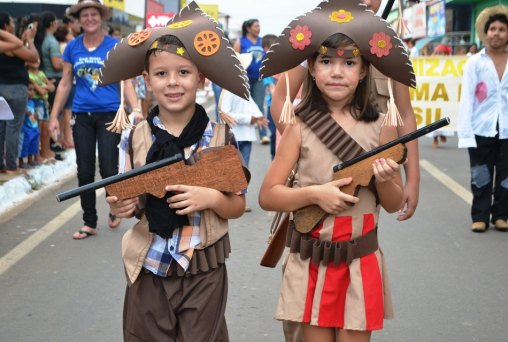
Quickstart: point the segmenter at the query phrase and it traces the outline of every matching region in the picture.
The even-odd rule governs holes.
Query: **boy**
[[[34,91],[34,85],[29,82],[28,89],[28,99],[25,119],[20,136],[22,139],[20,146],[21,146],[21,151],[19,161],[20,168],[31,168],[40,164],[35,160],[38,154],[39,144],[39,138],[40,134],[37,119],[35,112],[35,107],[34,100],[32,99]],[[28,158],[26,164],[25,162],[24,157]]]
[[[230,251],[227,220],[241,216],[245,207],[244,194],[225,194],[212,189],[182,185],[166,186],[167,195],[161,200],[148,194],[142,198],[119,200],[113,196],[106,197],[112,211],[117,217],[126,218],[135,215],[141,220],[123,237],[122,252],[128,284],[124,304],[124,341],[229,341],[224,313],[227,297],[227,277],[225,261]],[[244,70],[213,20],[204,15],[193,1],[168,23],[168,27],[143,31],[126,38],[110,52],[102,70],[102,84],[130,78],[141,72],[140,68],[145,64],[144,76],[148,90],[152,91],[158,103],[146,120],[136,125],[130,139],[130,146],[124,146],[133,168],[181,153],[187,158],[194,153],[211,146],[218,146],[234,142],[233,137],[226,132],[226,126],[210,122],[203,108],[195,103],[197,91],[206,77],[239,96],[248,97],[248,88]]]

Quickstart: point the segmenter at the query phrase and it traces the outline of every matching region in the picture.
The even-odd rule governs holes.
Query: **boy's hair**
[[[161,48],[150,48],[147,52],[145,58],[145,70],[149,72],[149,60],[151,56],[161,51],[165,51],[163,49],[165,46],[174,45],[178,47],[182,47],[185,48],[184,44],[175,36],[171,35],[164,35],[156,39],[152,45],[155,45]]]
[[[278,37],[272,34],[268,34],[262,37],[262,39],[261,44],[263,49],[267,49],[274,43],[277,38]]]
[[[484,33],[486,34],[491,24],[496,21],[499,21],[503,23],[508,26],[508,18],[505,14],[499,13],[498,13],[489,17],[485,24],[484,29]]]
[[[357,87],[353,98],[349,106],[351,113],[356,120],[368,122],[378,120],[379,114],[371,104],[369,99],[370,89],[370,74],[367,72],[367,76],[361,81]],[[330,113],[330,108],[309,72],[308,71],[303,87],[303,96],[301,102],[296,109],[296,114],[300,114],[305,115],[313,111],[317,111],[323,114]],[[347,36],[340,33],[336,33],[328,38],[322,45],[331,48],[335,49],[351,45],[357,45]],[[362,57],[362,64],[368,69],[370,63]],[[310,58],[315,62],[320,53],[317,52]]]
[[[54,34],[55,39],[59,42],[61,43],[66,42],[67,35],[69,34],[69,30],[70,30],[67,25],[63,24],[60,24],[57,28]]]

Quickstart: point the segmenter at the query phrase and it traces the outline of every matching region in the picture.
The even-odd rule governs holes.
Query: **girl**
[[[396,39],[395,33],[361,5],[350,2],[331,1],[322,4],[313,11],[290,24],[264,62],[264,77],[278,72],[284,67],[288,70],[307,58],[308,68],[302,100],[296,111],[296,124],[286,127],[275,158],[264,179],[259,196],[260,206],[265,210],[294,211],[314,204],[320,207],[329,214],[309,233],[301,233],[292,228],[288,231],[290,252],[284,272],[281,293],[276,314],[277,319],[301,323],[306,341],[369,341],[372,331],[383,328],[383,318],[392,316],[391,304],[383,255],[377,244],[377,224],[380,206],[389,212],[396,212],[402,203],[403,193],[399,165],[391,159],[377,159],[372,165],[374,180],[369,187],[362,187],[355,196],[341,192],[341,187],[350,183],[352,178],[332,180],[332,168],[363,150],[370,150],[397,137],[396,127],[382,127],[384,115],[377,112],[369,102],[369,87],[368,70],[370,62],[405,84],[413,82],[412,68],[401,41]],[[297,167],[293,188],[284,186],[289,173]],[[321,18],[329,18],[328,24]]]

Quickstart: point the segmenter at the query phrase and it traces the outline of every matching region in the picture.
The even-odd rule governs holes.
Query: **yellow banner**
[[[219,7],[218,5],[200,4],[199,6],[203,11],[204,12],[210,16],[216,21],[218,22],[219,16]]]
[[[417,125],[420,127],[429,124],[446,116],[450,117],[451,121],[450,125],[443,128],[443,130],[452,131],[456,131],[456,120],[459,108],[460,101],[463,70],[463,66],[467,60],[467,56],[436,56],[434,57],[416,57],[412,59],[417,85],[416,89],[410,88],[410,95],[411,101],[416,117]]]
[[[125,10],[125,1],[123,0],[104,0],[104,5],[110,7],[123,11]]]

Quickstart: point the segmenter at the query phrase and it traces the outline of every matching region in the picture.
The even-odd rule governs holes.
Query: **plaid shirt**
[[[153,240],[144,262],[143,267],[147,269],[156,275],[166,277],[172,260],[175,260],[184,270],[188,269],[195,247],[201,243],[199,229],[201,221],[201,213],[197,212],[188,215],[190,225],[174,230],[172,238],[168,239],[163,238],[156,234],[153,234]],[[213,125],[216,125],[210,121],[207,126],[200,141],[193,145],[185,151],[185,158],[187,159],[196,152],[198,152],[208,147],[213,136]],[[122,140],[119,147],[128,156],[128,141]],[[156,116],[153,123],[162,129],[166,130],[158,116]],[[236,142],[233,137],[231,143],[237,146]],[[154,134],[151,139],[155,139]],[[124,160],[129,158],[120,158]],[[246,193],[245,189],[242,194]]]

